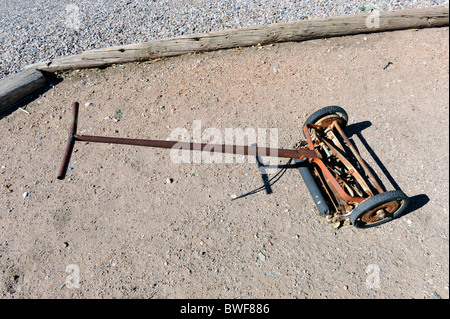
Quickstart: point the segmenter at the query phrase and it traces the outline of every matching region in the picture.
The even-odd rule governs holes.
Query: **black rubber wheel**
[[[315,112],[307,118],[303,126],[303,127],[308,124],[312,124],[325,127],[329,125],[334,119],[338,118],[340,127],[344,129],[348,122],[348,115],[346,111],[342,107],[336,106],[327,106]]]
[[[390,221],[402,215],[405,211],[409,203],[409,199],[401,190],[396,190],[392,191],[388,191],[369,198],[357,206],[352,212],[350,218],[352,224],[358,228],[364,228],[375,227]]]

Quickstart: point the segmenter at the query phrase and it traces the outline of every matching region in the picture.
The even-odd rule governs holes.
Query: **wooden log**
[[[0,80],[0,113],[1,113],[12,107],[34,92],[45,87],[47,81],[45,76],[41,71],[34,69],[28,69],[15,74],[10,75]]]
[[[80,54],[37,63],[26,68],[34,68],[51,72],[94,67],[103,67],[113,64],[144,61],[159,58],[181,55],[191,53],[258,45],[292,41],[303,41],[312,39],[368,33],[408,29],[413,28],[440,27],[449,25],[449,8],[444,6],[419,9],[402,10],[389,12],[374,12],[370,13],[318,19],[288,23],[282,23],[230,30],[226,30],[194,35],[177,37],[143,43],[112,47],[86,51]]]

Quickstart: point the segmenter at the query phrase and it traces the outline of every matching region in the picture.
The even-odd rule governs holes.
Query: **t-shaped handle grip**
[[[57,178],[60,180],[64,179],[66,174],[70,159],[73,149],[75,142],[75,135],[77,131],[77,121],[78,117],[79,103],[77,102],[73,102],[73,114],[72,121],[69,132],[68,140],[66,148],[61,165]]]

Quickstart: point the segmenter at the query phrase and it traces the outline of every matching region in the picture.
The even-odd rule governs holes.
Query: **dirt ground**
[[[221,51],[164,59],[156,62],[117,65],[104,69],[81,70],[60,74],[62,80],[25,106],[1,117],[0,144],[0,297],[5,298],[405,298],[449,298],[449,32],[448,27],[353,36]],[[140,138],[168,139],[175,129],[184,128],[191,132],[195,121],[200,120],[202,129],[216,128],[223,132],[228,128],[278,128],[278,146],[289,149],[302,137],[300,131],[304,121],[315,110],[328,105],[341,105],[350,115],[348,130],[362,154],[388,189],[400,188],[413,200],[407,215],[376,228],[361,229],[348,225],[337,230],[320,218],[298,171],[290,168],[272,188],[272,193],[261,192],[234,201],[230,199],[264,185],[257,164],[248,160],[243,163],[173,163],[169,150],[105,144],[76,143],[66,180],[56,179],[66,142],[72,101],[80,101],[79,134]]]

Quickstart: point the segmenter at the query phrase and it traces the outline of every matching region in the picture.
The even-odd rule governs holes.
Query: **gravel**
[[[315,18],[359,13],[375,7],[383,11],[443,5],[448,5],[448,1],[424,1],[416,0],[394,1],[322,1],[285,0],[259,1],[231,0],[227,1],[211,0],[194,0],[190,1],[172,0],[138,0],[58,1],[38,0],[34,1],[14,0],[0,0],[0,23],[1,27],[0,42],[0,78],[19,71],[26,65],[62,56],[76,54],[86,50],[118,45],[122,45],[183,35],[266,24],[304,20]]]

